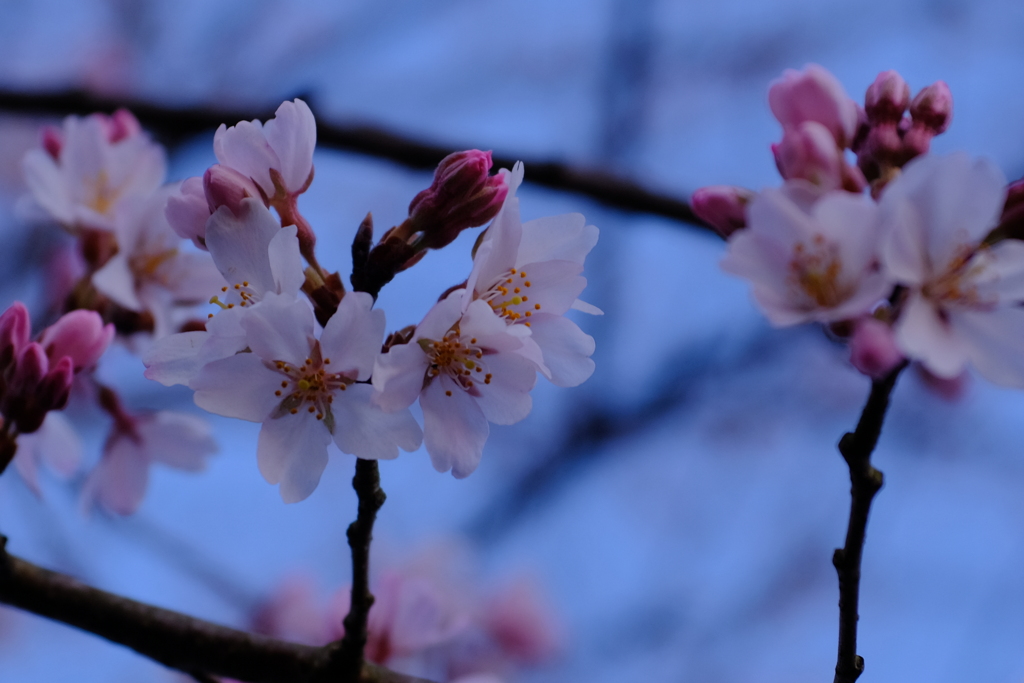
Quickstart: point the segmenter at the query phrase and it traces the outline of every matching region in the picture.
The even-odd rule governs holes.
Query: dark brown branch
[[[273,111],[220,109],[199,107],[173,107],[135,99],[101,97],[82,91],[44,92],[24,92],[0,89],[0,111],[23,114],[49,115],[86,114],[97,111],[110,112],[123,107],[131,110],[145,127],[154,131],[165,143],[170,144],[215,129],[222,123],[233,124],[238,121],[259,118],[264,120],[273,116]],[[530,183],[588,196],[614,208],[658,215],[713,231],[710,227],[694,214],[689,204],[675,197],[650,191],[633,182],[604,172],[579,168],[553,161],[524,159]],[[371,126],[327,124],[322,117],[317,117],[317,143],[323,146],[390,160],[411,168],[431,170],[454,149],[448,146],[432,144]],[[511,155],[496,155],[494,165],[510,168],[519,157]]]
[[[368,637],[367,628],[368,615],[375,599],[369,589],[369,566],[372,532],[377,513],[387,498],[380,486],[378,462],[374,460],[357,459],[353,487],[359,497],[357,519],[348,527],[347,535],[352,557],[352,582],[350,608],[344,620],[345,634],[341,642],[333,646],[332,665],[337,666],[343,680],[354,680],[354,674],[360,671],[363,664],[363,655]]]
[[[89,632],[129,648],[168,667],[190,674],[225,677],[253,683],[319,683],[353,681],[361,683],[430,683],[421,679],[407,676],[367,663],[357,677],[340,677],[331,665],[331,649],[294,644],[221,626],[179,613],[145,604],[87,586],[70,577],[44,569],[6,553],[6,540],[0,535],[0,602]]]
[[[854,432],[845,434],[837,446],[848,465],[851,479],[851,508],[844,548],[834,550],[833,561],[839,580],[839,606],[840,612],[837,662],[834,683],[854,683],[864,670],[864,659],[857,654],[857,628],[859,616],[858,610],[862,555],[869,511],[874,497],[883,485],[883,474],[872,466],[870,458],[878,440],[889,403],[889,398],[898,376],[905,366],[905,361],[883,378],[873,382],[870,394]]]

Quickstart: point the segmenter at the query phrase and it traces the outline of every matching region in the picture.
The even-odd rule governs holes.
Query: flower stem
[[[858,607],[862,556],[869,511],[874,497],[883,485],[883,474],[872,466],[870,458],[879,438],[892,390],[899,374],[907,366],[905,361],[884,377],[873,381],[870,394],[854,432],[846,433],[840,441],[838,447],[849,468],[851,481],[851,508],[844,548],[835,549],[833,560],[839,579],[840,607],[838,652],[834,683],[854,683],[864,670],[864,659],[857,654],[857,641]]]

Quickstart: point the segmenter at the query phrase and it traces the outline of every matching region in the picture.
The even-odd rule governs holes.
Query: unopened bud
[[[53,126],[44,126],[41,132],[41,139],[42,145],[47,154],[55,161],[59,161],[60,154],[63,147],[63,135],[60,129]]]
[[[131,112],[126,109],[119,109],[110,116],[102,116],[101,120],[110,143],[116,143],[141,133],[141,126],[138,121]]]
[[[73,360],[69,357],[65,356],[54,365],[39,383],[38,392],[39,400],[43,415],[48,411],[62,409],[67,405],[74,377],[74,367]],[[27,432],[23,428],[19,431]]]
[[[103,354],[114,336],[115,330],[112,324],[104,325],[101,316],[94,311],[80,309],[67,313],[43,332],[40,341],[52,365],[64,357],[69,357],[76,371],[93,366]]]
[[[786,129],[781,143],[772,146],[778,169],[784,179],[800,178],[809,181],[826,191],[840,188],[843,183],[843,161],[842,154],[829,130],[822,124],[812,121],[806,121],[793,128]]]
[[[203,187],[207,201],[210,214],[214,213],[220,206],[227,206],[237,218],[241,212],[241,201],[246,198],[261,198],[261,194],[252,180],[232,168],[219,164],[215,164],[206,171],[203,177]]]
[[[910,113],[915,127],[919,125],[930,131],[933,136],[945,132],[951,122],[953,107],[953,102],[951,92],[947,84],[943,81],[938,81],[923,89],[916,95],[910,105]]]
[[[880,73],[872,84],[867,90],[865,97],[865,111],[869,120],[872,124],[880,122],[899,122],[907,108],[910,101],[910,87],[895,69]]]
[[[20,302],[16,302],[0,315],[0,374],[4,373],[16,360],[22,349],[29,341],[31,324],[29,314],[25,306]]]
[[[879,379],[889,374],[904,358],[897,346],[891,327],[887,324],[873,317],[867,317],[858,321],[850,342],[851,363],[860,372],[874,379]]]
[[[846,148],[852,143],[858,125],[858,106],[847,94],[837,79],[823,67],[815,64],[808,64],[803,71],[786,70],[780,79],[775,80],[770,86],[768,96],[770,109],[784,128],[795,127],[806,121],[815,121],[825,126],[832,134],[839,148]]]
[[[432,185],[415,196],[409,207],[409,221],[412,232],[422,232],[421,243],[425,247],[438,249],[452,242],[462,230],[483,225],[495,217],[501,208],[508,192],[508,187],[505,174],[490,176],[489,171],[492,165],[491,151],[469,150],[452,154],[441,161],[436,170]]]
[[[727,238],[735,231],[746,227],[746,208],[756,195],[753,191],[740,187],[719,185],[700,188],[691,196],[691,206],[697,216],[708,223],[718,231],[723,237]]]

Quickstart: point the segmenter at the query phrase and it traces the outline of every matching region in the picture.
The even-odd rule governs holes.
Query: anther
[[[452,392],[450,390],[446,390],[445,393],[448,397],[452,396]]]
[[[539,310],[541,309],[541,305],[539,304],[535,304],[534,306],[535,310]],[[525,298],[524,299],[525,301]]]
[[[275,396],[280,396],[282,395],[282,391],[280,390],[276,390],[275,392]]]
[[[290,413],[294,415],[297,414],[298,410],[294,408],[290,410]]]
[[[310,413],[314,413],[316,410],[314,406],[310,406],[308,409],[309,414]]]

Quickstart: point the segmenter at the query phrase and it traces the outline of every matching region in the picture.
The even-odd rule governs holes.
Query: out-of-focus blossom
[[[869,199],[841,191],[829,192],[812,205],[805,204],[802,187],[788,184],[782,189],[764,190],[749,206],[747,228],[734,234],[721,265],[724,270],[752,281],[755,299],[774,326],[783,326],[812,321],[829,322],[854,318],[866,313],[889,292],[891,285],[881,271],[876,252],[880,235],[877,206]]]
[[[426,315],[408,344],[395,345],[379,358],[373,372],[373,384],[379,393],[374,399],[386,412],[403,411],[419,398],[424,416],[424,441],[434,467],[441,473],[450,470],[456,478],[466,477],[477,468],[489,430],[488,421],[498,424],[512,424],[526,417],[532,405],[529,393],[536,381],[536,345],[528,347],[530,329],[522,325],[509,325],[495,314],[487,301],[477,299],[464,306],[468,293],[460,288],[436,304]]]
[[[586,285],[586,279],[581,275],[585,258],[598,241],[598,228],[588,225],[581,214],[568,214],[538,219],[524,224],[520,222],[519,201],[515,193],[523,178],[523,167],[520,162],[509,175],[509,191],[502,209],[486,232],[474,256],[474,266],[467,282],[467,290],[473,294],[462,301],[465,312],[474,300],[486,301],[494,313],[510,326],[523,325],[532,331],[519,353],[534,361],[538,369],[555,384],[561,386],[577,386],[593,374],[594,364],[590,357],[595,349],[594,340],[564,316],[570,308],[600,314],[600,310],[578,299]],[[539,347],[541,358],[534,357],[535,347]]]
[[[333,640],[323,609],[317,603],[314,582],[306,576],[294,575],[284,580],[274,591],[269,600],[259,606],[252,618],[252,628],[255,632],[289,641],[314,646],[322,646]]]
[[[876,124],[883,122],[898,123],[902,118],[910,102],[910,91],[909,86],[899,73],[894,70],[889,70],[880,73],[866,92],[864,109],[869,123]]]
[[[262,423],[257,449],[260,471],[269,483],[281,484],[280,493],[284,502],[297,502],[311,495],[328,461],[328,446],[332,440],[343,452],[369,459],[397,458],[399,448],[410,452],[420,446],[421,431],[407,409],[387,414],[371,403],[372,387],[367,383],[382,341],[385,323],[383,311],[371,310],[372,298],[362,292],[348,293],[318,339],[314,335],[314,316],[307,302],[271,292],[240,321],[251,353],[241,353],[206,364],[189,384],[195,391],[196,405],[218,414]]]
[[[856,103],[849,97],[840,83],[830,72],[817,64],[808,64],[802,71],[786,70],[780,79],[775,80],[770,86],[768,96],[770,108],[777,119],[785,129],[794,128],[808,120],[823,124],[830,132],[840,148],[848,147],[853,140],[857,129],[859,113]]]
[[[501,208],[509,191],[506,174],[488,175],[492,165],[491,151],[469,150],[454,153],[444,158],[437,167],[431,186],[416,195],[409,206],[409,233],[421,233],[419,243],[424,247],[438,249],[452,242],[462,230],[483,225],[492,219]]]
[[[747,222],[746,215],[747,207],[756,195],[753,191],[741,187],[720,185],[701,188],[694,192],[691,198],[691,205],[695,213],[702,219],[710,224],[722,237],[727,238],[735,231],[746,227]]]
[[[505,655],[527,664],[539,664],[554,657],[562,646],[563,637],[557,620],[550,608],[541,598],[535,586],[525,580],[519,580],[493,596],[487,601],[479,617],[484,628]]]
[[[109,117],[98,113],[84,118],[72,116],[66,118],[59,132],[51,128],[43,134],[43,149],[31,150],[24,159],[25,178],[34,199],[49,215],[69,229],[89,229],[114,230],[120,213],[126,207],[152,194],[165,179],[165,153],[143,133],[136,120],[129,112],[122,110]]]
[[[922,157],[907,165],[901,176],[887,187],[880,204],[887,234],[881,251],[888,275],[908,290],[895,326],[896,343],[909,358],[920,360],[932,373],[945,378],[956,377],[970,362],[985,378],[1002,385],[1024,387],[1024,320],[1024,242],[1008,238],[990,246],[981,243],[998,221],[1005,199],[1005,180],[997,167],[983,160],[973,161],[965,154]]]
[[[68,478],[78,470],[82,462],[83,448],[80,438],[69,421],[59,412],[49,412],[38,430],[30,434],[20,435],[17,440],[18,449],[12,464],[28,486],[37,496],[41,495],[38,471],[40,462],[45,463],[49,469],[62,478]]]
[[[216,451],[217,447],[207,423],[198,417],[167,411],[131,417],[122,412],[116,420],[105,444],[102,459],[89,476],[82,491],[82,504],[85,509],[97,503],[110,512],[121,515],[133,514],[141,504],[148,486],[150,466],[155,462],[186,471],[199,471],[205,468],[207,457]]]
[[[70,357],[76,371],[91,367],[96,364],[109,345],[114,335],[114,326],[110,324],[104,325],[100,316],[95,311],[75,310],[64,315],[42,333],[40,341],[51,363],[55,363],[65,356]]]
[[[837,146],[831,132],[823,125],[814,121],[806,121],[796,126],[787,129],[780,143],[772,145],[772,149],[778,170],[784,179],[802,178],[819,187],[824,191],[839,189],[843,184],[843,171],[844,161],[841,150]]]
[[[873,317],[868,316],[858,321],[850,341],[851,364],[862,373],[874,379],[882,378],[903,361],[903,356],[896,344],[892,329],[889,325]]]

